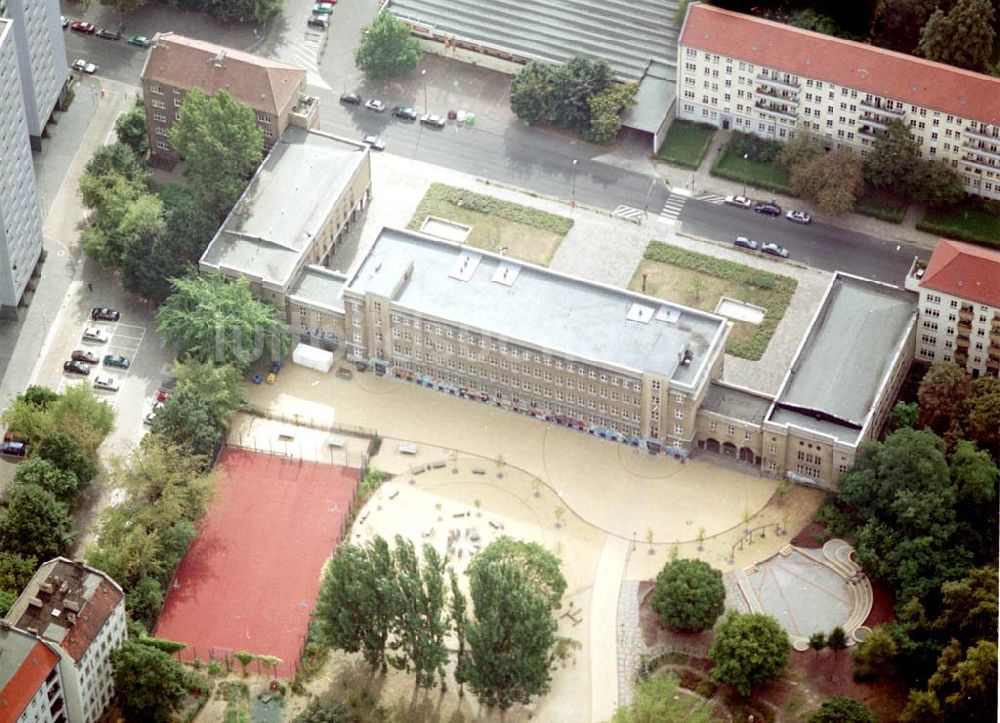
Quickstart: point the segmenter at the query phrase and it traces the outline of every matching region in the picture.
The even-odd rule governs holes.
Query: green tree
[[[910,689],[907,703],[899,718],[900,723],[939,723],[943,718],[940,704],[936,696],[931,692]]]
[[[576,56],[565,64],[554,67],[551,73],[552,103],[552,122],[556,125],[581,131],[590,127],[591,117],[589,99],[603,92],[613,81],[613,75],[609,65],[604,60],[594,61],[582,56]]]
[[[920,31],[936,8],[936,0],[877,0],[875,7],[875,15],[872,30],[872,41],[876,46],[914,55],[920,41]]]
[[[607,143],[615,139],[622,126],[622,112],[629,107],[635,105],[638,88],[638,84],[632,83],[612,83],[599,93],[588,98],[587,102],[590,112],[590,127],[583,133],[585,140],[594,143]]]
[[[678,693],[680,681],[674,674],[659,671],[634,684],[633,701],[629,706],[618,707],[611,723],[708,723],[714,720],[712,704],[700,698]]]
[[[968,648],[963,659],[961,643],[953,639],[939,656],[937,669],[928,682],[928,689],[936,695],[947,718],[953,720],[990,720],[996,716],[997,698],[997,664],[998,650],[995,641],[981,641]]]
[[[981,73],[987,69],[992,56],[996,33],[992,25],[995,18],[995,10],[991,0],[957,0],[949,11],[939,8],[929,18],[921,31],[919,48],[924,57],[930,60],[945,63]]]
[[[85,168],[79,187],[84,206],[93,211],[89,224],[83,235],[83,244],[87,253],[102,263],[117,267],[121,263],[126,243],[121,237],[120,227],[130,212],[134,202],[149,191],[149,176],[130,147],[118,142],[98,149]]]
[[[808,717],[808,723],[875,723],[876,719],[865,704],[852,698],[841,696],[836,696],[824,702],[819,709]]]
[[[993,377],[981,377],[971,382],[965,404],[963,427],[968,439],[975,442],[978,446],[990,452],[995,459],[1000,458],[1000,379]]]
[[[94,456],[84,451],[73,437],[62,431],[56,431],[42,438],[34,449],[33,455],[52,462],[56,467],[71,473],[76,477],[80,486],[88,484],[97,474],[97,466]]]
[[[469,660],[466,653],[466,640],[468,619],[467,614],[467,603],[465,595],[460,589],[457,577],[453,569],[448,568],[450,591],[449,610],[450,620],[457,643],[454,677],[456,683],[459,687],[459,697],[464,695],[464,685],[468,677]]]
[[[43,409],[47,409],[51,404],[59,399],[59,395],[55,392],[47,387],[35,385],[30,385],[22,394],[18,395],[17,399],[29,404],[35,405]]]
[[[226,216],[245,188],[249,179],[260,163],[263,152],[263,136],[257,124],[255,113],[250,107],[237,102],[223,89],[209,97],[197,87],[187,93],[177,121],[171,127],[171,143],[184,160],[191,184],[204,207],[220,221]]]
[[[667,563],[657,576],[656,585],[651,598],[651,606],[658,615],[662,626],[679,630],[696,632],[712,627],[724,610],[725,590],[721,572],[702,560],[676,559]]]
[[[7,508],[0,516],[0,547],[5,551],[42,560],[48,560],[61,554],[73,539],[71,522],[66,505],[57,500],[51,493],[35,484],[22,484],[14,487],[11,491]]]
[[[709,658],[715,663],[711,674],[715,680],[734,686],[745,697],[756,685],[773,680],[785,666],[788,658],[789,642],[787,634],[772,616],[756,614],[744,614],[729,610],[717,628],[714,640],[709,652]]]
[[[174,367],[174,376],[177,381],[176,392],[188,392],[199,398],[207,405],[216,424],[222,426],[228,423],[229,417],[243,404],[243,380],[241,374],[235,367],[228,365],[218,365],[189,358],[185,361],[176,363]]]
[[[895,640],[887,627],[883,626],[877,626],[872,631],[868,638],[855,649],[854,656],[854,680],[865,681],[874,680],[881,676],[888,676],[897,654],[897,648]]]
[[[224,434],[224,427],[217,421],[211,405],[199,395],[187,390],[180,390],[172,394],[155,416],[151,426],[152,432],[161,436],[187,453],[210,459]]]
[[[313,698],[302,713],[295,718],[295,723],[350,723],[351,719],[347,707],[341,702],[334,700],[326,700],[319,698]]]
[[[111,7],[118,11],[121,21],[124,25],[124,15],[130,13],[146,4],[149,0],[98,0],[102,6]]]
[[[917,168],[912,182],[911,193],[914,199],[930,206],[946,206],[958,203],[965,197],[964,183],[958,174],[944,160],[925,160]]]
[[[974,554],[978,563],[996,559],[997,541],[997,487],[1000,476],[996,465],[986,451],[978,450],[972,442],[962,440],[957,443],[949,461],[951,480],[956,489],[957,498],[956,511],[958,519],[957,538],[963,541],[964,547]]]
[[[378,81],[388,78],[405,76],[417,68],[421,55],[419,41],[412,36],[408,25],[387,12],[380,12],[362,31],[361,41],[355,50],[354,58],[357,67],[369,80]]]
[[[281,12],[283,4],[282,0],[200,0],[197,4],[198,9],[209,13],[220,20],[252,23],[263,23]]]
[[[941,634],[957,639],[964,645],[970,645],[980,640],[997,640],[998,602],[998,572],[995,564],[989,564],[982,567],[972,569],[964,578],[943,583],[941,587],[942,607],[941,612],[930,626]]]
[[[436,677],[444,678],[444,667],[448,660],[448,652],[443,641],[448,628],[445,611],[444,563],[432,545],[423,545],[423,567],[419,562],[412,542],[397,535],[395,541],[394,562],[399,605],[396,613],[394,641],[389,644],[390,649],[401,651],[400,655],[390,656],[390,662],[399,669],[414,670],[418,687],[427,689],[433,685]]]
[[[53,428],[66,430],[84,452],[93,455],[114,426],[114,410],[109,404],[95,394],[91,387],[84,385],[68,386],[57,400],[49,407]]]
[[[283,320],[283,311],[274,305],[255,299],[246,280],[241,278],[228,282],[218,275],[209,277],[193,275],[173,281],[175,291],[159,309],[157,317],[159,331],[171,343],[177,344],[182,358],[189,356],[200,361],[231,365],[244,372],[261,357],[272,360],[283,359],[291,347],[291,335]]]
[[[895,404],[890,414],[888,427],[889,431],[894,431],[905,427],[916,428],[918,417],[919,419],[919,405],[915,402],[909,403],[900,401]]]
[[[144,158],[148,150],[146,115],[145,106],[142,100],[138,100],[129,112],[122,115],[115,122],[116,135],[119,143],[129,147],[140,158]]]
[[[129,587],[126,596],[126,608],[131,618],[152,628],[160,613],[164,602],[164,592],[163,587],[157,579],[149,576],[140,577],[136,584]]]
[[[466,633],[468,649],[467,684],[484,705],[505,710],[515,703],[527,704],[535,696],[542,695],[550,689],[552,650],[555,644],[557,624],[552,615],[549,601],[522,567],[508,560],[498,560],[490,564],[481,564],[469,569],[471,597],[475,616],[467,624]]]
[[[469,566],[468,573],[471,577],[479,567],[503,563],[513,564],[521,568],[527,579],[545,599],[551,608],[557,608],[566,589],[566,581],[561,571],[559,558],[537,543],[523,541],[502,535],[494,540],[475,556]]]
[[[111,659],[114,672],[114,684],[117,704],[128,721],[148,721],[152,723],[170,723],[191,686],[189,676],[182,664],[156,648],[127,639],[121,646],[112,652]]]
[[[970,392],[970,381],[965,371],[954,362],[934,363],[924,375],[918,389],[918,399],[920,407],[920,425],[929,428],[939,435],[945,434],[955,422],[961,423],[965,404]]]
[[[37,565],[35,558],[15,553],[0,550],[0,616],[6,615],[10,608],[17,599],[36,571]]]
[[[117,232],[118,240],[123,246],[120,260],[125,288],[138,293],[144,293],[150,285],[149,277],[163,272],[150,266],[150,251],[166,233],[166,225],[163,213],[163,205],[159,196],[152,194],[144,194],[134,199],[128,210],[120,221]]]
[[[552,66],[532,60],[512,79],[510,93],[510,108],[527,126],[543,124],[551,122],[551,107],[552,91],[551,84]]]
[[[838,655],[840,651],[846,649],[848,645],[847,635],[841,626],[835,626],[827,636],[827,647],[834,651],[835,655]]]
[[[852,211],[855,201],[863,186],[863,161],[858,155],[849,149],[839,149],[831,152],[813,155],[807,160],[799,161],[789,167],[789,183],[794,193],[808,199],[815,201],[820,210],[827,214],[838,215]]]
[[[15,484],[34,484],[48,491],[58,500],[69,505],[74,498],[79,486],[79,481],[71,470],[62,470],[52,462],[38,455],[34,455],[18,466],[15,476]]]
[[[809,647],[818,655],[820,651],[827,647],[827,643],[826,634],[820,630],[812,634],[809,638]]]
[[[875,187],[890,189],[902,195],[908,195],[916,172],[923,162],[919,145],[910,132],[909,128],[903,120],[891,119],[886,124],[885,129],[876,131],[875,140],[871,149],[865,159],[863,167],[864,177],[867,182]]]

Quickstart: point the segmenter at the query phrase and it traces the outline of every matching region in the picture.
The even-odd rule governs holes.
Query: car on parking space
[[[71,30],[87,34],[94,34],[97,28],[91,23],[84,21],[75,21],[71,23]]]
[[[773,203],[760,203],[753,207],[753,210],[758,213],[773,216],[779,216],[783,213],[781,207]]]
[[[811,216],[806,212],[794,210],[789,210],[786,215],[787,219],[796,223],[805,224],[811,223]]]
[[[0,454],[18,457],[25,457],[27,454],[27,444],[23,442],[10,440],[5,440],[0,445]]]
[[[742,208],[750,208],[752,205],[752,201],[750,198],[740,195],[730,195],[725,197],[724,202],[725,204],[735,206]]]
[[[108,354],[104,356],[103,361],[104,366],[113,367],[123,369],[128,369],[130,365],[130,360],[123,356],[115,354]]]
[[[760,247],[757,241],[745,236],[737,236],[733,244],[738,247],[745,248],[749,250],[755,251]]]
[[[64,362],[63,367],[64,373],[85,376],[89,375],[90,371],[90,366],[82,362],[72,360]]]
[[[92,320],[105,321],[118,321],[120,318],[120,313],[116,310],[104,307],[93,307],[90,315]]]
[[[159,411],[163,408],[164,404],[157,401],[152,407],[150,411],[144,416],[143,422],[148,425],[151,425],[155,419]]]
[[[88,74],[93,74],[97,72],[98,66],[83,59],[75,59],[71,66],[72,70]]]
[[[71,354],[71,359],[74,361],[82,362],[90,364],[97,364],[99,361],[99,357],[94,353],[90,351],[80,350],[74,350]]]
[[[69,26],[71,21],[70,20],[67,16],[62,16],[61,14],[60,19],[61,25],[63,29],[65,29]]]
[[[387,107],[383,101],[376,99],[371,99],[363,105],[368,109],[378,113],[384,113]]]
[[[84,341],[99,343],[106,343],[109,339],[109,335],[107,331],[96,328],[86,328],[83,333],[82,337]]]
[[[341,103],[348,105],[360,105],[362,102],[362,98],[357,93],[353,92],[349,92],[341,95],[339,99]]]
[[[788,258],[789,254],[788,250],[779,244],[771,242],[764,242],[761,247],[761,252],[784,258]]]
[[[148,48],[151,44],[151,40],[147,36],[139,35],[133,35],[128,38],[127,43],[134,46],[142,48]]]
[[[101,28],[96,33],[96,37],[116,41],[120,40],[122,37],[121,33],[116,30],[109,28]]]
[[[319,28],[326,30],[329,26],[329,16],[325,14],[313,14],[307,21],[307,26]]]
[[[396,106],[391,110],[391,115],[399,119],[412,121],[416,120],[418,116],[416,112],[412,107],[404,106]]]
[[[334,8],[335,2],[320,2],[312,5],[312,12],[315,14],[327,14],[332,13]]]
[[[379,151],[384,151],[386,146],[384,141],[380,136],[374,135],[369,135],[364,137],[363,142],[369,146],[372,150]]]
[[[119,390],[120,386],[119,382],[113,377],[109,375],[97,375],[93,382],[93,388],[101,390],[115,392]]]
[[[159,389],[155,398],[156,402],[163,403],[172,396],[172,391],[168,389]]]
[[[440,116],[433,114],[425,114],[420,117],[420,123],[438,129],[444,128],[445,124],[445,120]]]

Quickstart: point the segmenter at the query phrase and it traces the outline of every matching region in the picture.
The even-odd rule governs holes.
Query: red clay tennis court
[[[157,636],[187,644],[181,655],[185,660],[216,658],[241,650],[281,658],[278,674],[291,675],[302,651],[322,569],[343,534],[343,526],[360,474],[358,469],[309,462],[227,447],[219,459],[217,494],[177,572],[173,586],[169,592],[156,631]]]

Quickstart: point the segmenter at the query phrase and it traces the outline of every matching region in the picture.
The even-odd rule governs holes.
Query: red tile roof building
[[[929,361],[954,361],[967,369],[974,376],[1000,376],[1000,251],[942,238],[926,267],[916,261],[906,281],[906,287],[920,294],[920,319],[918,331],[916,357]]]
[[[696,2],[690,6],[678,42],[677,117],[784,141],[805,129],[824,139],[829,147],[849,147],[865,154],[888,119],[900,119],[909,124],[925,158],[945,160],[962,178],[968,192],[1000,200],[1000,79],[947,65],[750,16]]]
[[[11,723],[22,721],[45,723],[65,720],[65,704],[58,667],[60,657],[51,647],[36,636],[16,628],[0,620],[0,723]]]
[[[4,619],[4,624],[41,639],[59,656],[59,668],[65,699],[68,719],[73,722],[92,723],[100,718],[110,703],[113,693],[110,655],[126,638],[124,596],[120,587],[105,574],[78,561],[57,558],[41,565]]]

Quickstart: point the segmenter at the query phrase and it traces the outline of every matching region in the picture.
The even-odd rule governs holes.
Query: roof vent
[[[960,104],[965,105],[967,104],[968,100],[967,96],[962,96],[959,98]]]
[[[53,609],[51,612],[51,616],[54,618],[59,618],[63,612],[59,609]]]
[[[518,276],[521,269],[519,265],[511,263],[505,261],[500,263],[497,268],[492,277],[492,281],[509,287],[512,286]]]
[[[679,319],[681,314],[679,310],[673,307],[661,306],[657,311],[655,315],[656,320],[668,323],[676,323]]]
[[[43,605],[42,601],[36,597],[28,598],[28,603],[29,607],[34,607],[41,608]]]
[[[467,282],[471,279],[482,259],[481,254],[463,250],[458,256],[449,274],[451,278]]]
[[[63,601],[63,607],[74,612],[78,612],[82,609],[80,603],[74,600],[67,599]]]
[[[867,79],[868,75],[868,71],[864,69],[860,69],[859,71],[859,75],[860,79],[864,80]]]
[[[653,307],[637,303],[633,303],[630,308],[627,314],[627,320],[632,321],[637,321],[644,324],[649,322],[653,317],[655,311]]]

